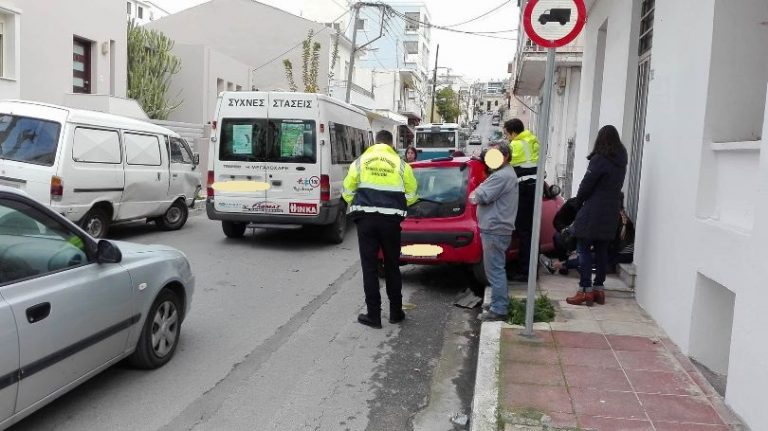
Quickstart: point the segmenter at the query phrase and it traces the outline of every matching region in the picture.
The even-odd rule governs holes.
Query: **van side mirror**
[[[194,153],[193,156],[193,164],[196,166],[200,164],[200,157],[199,153]]]
[[[117,263],[121,262],[122,258],[122,254],[120,250],[116,245],[111,242],[107,240],[100,240],[97,245],[97,249],[96,260],[99,264],[110,263]]]

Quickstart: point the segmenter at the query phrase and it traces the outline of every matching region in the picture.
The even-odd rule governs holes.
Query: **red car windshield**
[[[409,216],[416,217],[444,217],[457,216],[463,213],[466,204],[468,171],[467,165],[457,165],[455,166],[433,167],[415,167],[414,172],[418,185],[418,194],[420,201],[413,205],[409,211]]]

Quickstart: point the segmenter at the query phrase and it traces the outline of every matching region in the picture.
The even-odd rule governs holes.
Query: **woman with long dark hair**
[[[574,231],[578,241],[577,248],[579,259],[580,282],[577,294],[566,299],[569,304],[591,306],[594,302],[605,304],[604,282],[606,277],[609,245],[615,236],[619,222],[617,215],[622,207],[622,187],[625,179],[628,157],[626,149],[622,143],[618,132],[614,126],[606,125],[600,129],[596,138],[593,150],[587,158],[589,162],[586,174],[581,182],[576,198],[579,210],[574,223]],[[594,281],[592,277],[593,262],[596,269]]]

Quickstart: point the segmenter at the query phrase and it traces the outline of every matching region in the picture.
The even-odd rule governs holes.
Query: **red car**
[[[411,164],[418,183],[418,193],[420,201],[409,207],[407,218],[401,223],[402,230],[401,245],[405,246],[418,244],[439,246],[443,250],[437,256],[429,257],[414,256],[407,254],[410,247],[405,247],[400,259],[401,264],[459,264],[471,266],[478,283],[487,284],[482,262],[482,249],[476,213],[476,205],[469,203],[468,195],[486,178],[485,165],[480,159],[465,157],[445,157],[436,159],[415,162]],[[563,205],[563,199],[559,195],[559,186],[545,186],[542,211],[541,234],[540,248],[543,253],[554,250],[553,239],[554,229],[552,221],[556,212]],[[518,237],[513,234],[513,240],[507,252],[507,261],[516,260],[518,256]]]

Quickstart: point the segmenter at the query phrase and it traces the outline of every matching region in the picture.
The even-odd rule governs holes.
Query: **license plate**
[[[439,246],[430,244],[410,244],[412,245],[402,246],[401,249],[401,256],[404,257],[437,258],[443,251],[443,248]]]

